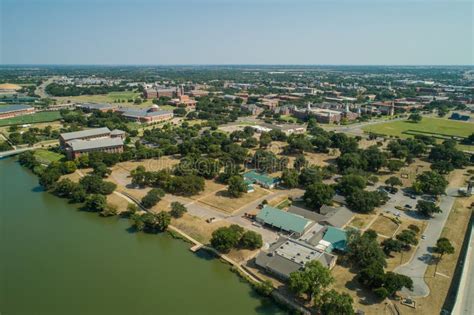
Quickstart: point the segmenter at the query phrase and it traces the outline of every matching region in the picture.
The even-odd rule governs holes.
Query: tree
[[[283,185],[288,188],[293,188],[298,187],[299,183],[299,175],[297,171],[293,169],[285,169],[282,174],[281,179]]]
[[[263,244],[262,237],[260,234],[253,231],[246,231],[242,236],[240,239],[239,243],[240,247],[247,249],[254,250],[260,248]]]
[[[383,287],[386,289],[388,296],[392,296],[398,291],[405,287],[410,290],[414,289],[413,288],[413,283],[412,279],[407,276],[399,274],[392,272],[387,272],[384,276]]]
[[[381,192],[375,191],[356,190],[346,198],[347,205],[351,210],[362,213],[368,213],[373,211],[377,207],[383,204],[386,200],[386,194]]]
[[[415,183],[413,184],[413,188],[416,192],[429,194],[432,195],[440,195],[444,193],[446,188],[448,184],[447,180],[440,174],[436,172],[432,171],[426,171],[417,176]]]
[[[132,170],[130,174],[132,178],[132,184],[140,186],[144,186],[146,182],[145,179],[146,174],[146,170],[144,166],[140,165],[134,170]]]
[[[274,289],[272,282],[270,280],[266,280],[255,284],[255,289],[256,291],[264,296],[270,296]]]
[[[304,194],[303,198],[307,206],[313,209],[318,210],[324,205],[330,205],[334,196],[335,192],[332,186],[321,183],[316,183],[308,186]]]
[[[387,161],[387,168],[388,168],[391,173],[392,171],[392,173],[400,170],[405,164],[403,161],[399,160],[396,160],[392,159]]]
[[[456,251],[454,247],[451,243],[449,239],[443,237],[437,240],[436,246],[434,249],[435,252],[439,254],[439,258],[436,265],[435,272],[435,276],[436,274],[438,264],[442,259],[445,254],[452,254]]]
[[[186,175],[184,176],[177,176],[173,178],[171,184],[170,183],[171,188],[170,192],[178,195],[189,196],[195,195],[204,190],[205,182],[203,178],[199,176],[193,175]]]
[[[63,163],[63,173],[67,174],[71,174],[75,172],[77,168],[76,163],[73,161],[67,161]]]
[[[114,216],[118,214],[118,210],[117,206],[109,204],[107,204],[104,210],[100,212],[100,215],[105,217]]]
[[[155,228],[159,230],[160,231],[165,231],[171,222],[171,216],[168,212],[164,211],[160,211],[159,213],[155,215]]]
[[[294,169],[298,171],[298,172],[303,168],[306,166],[307,162],[305,156],[302,154],[301,154],[297,156],[293,164]]]
[[[141,203],[145,208],[149,209],[158,203],[164,195],[164,191],[160,189],[156,188],[152,189],[142,198]]]
[[[401,180],[398,177],[392,176],[385,181],[385,184],[390,186],[392,187],[397,186],[401,186],[403,184]]]
[[[412,113],[408,118],[408,120],[416,123],[421,122],[422,118],[421,114],[417,113]]]
[[[353,264],[357,265],[362,268],[365,268],[373,264],[380,265],[378,266],[385,267],[386,263],[385,255],[378,243],[370,234],[366,233],[362,234],[356,230],[349,230],[347,233],[347,250],[348,256],[350,260]]]
[[[416,245],[418,244],[418,240],[416,234],[413,230],[405,229],[396,236],[396,239],[400,241],[403,245],[404,248],[409,249],[410,249],[411,245]]]
[[[211,244],[214,248],[223,253],[227,253],[233,248],[237,246],[241,237],[243,233],[243,228],[237,225],[232,225],[229,227],[223,227],[219,228],[212,233]]]
[[[141,215],[137,213],[133,213],[130,217],[130,219],[133,223],[133,227],[138,231],[140,231],[144,230],[145,226],[144,220],[142,219],[142,215]]]
[[[347,196],[351,194],[355,191],[357,190],[361,190],[365,188],[367,183],[365,178],[359,175],[353,174],[349,174],[341,177],[336,187],[339,193],[343,195]]]
[[[419,200],[417,203],[416,208],[419,212],[428,217],[432,217],[433,214],[437,213],[441,213],[442,211],[435,203],[428,201],[423,200]]]
[[[129,203],[127,206],[127,210],[128,216],[130,216],[136,213],[140,210],[138,206],[134,203]]]
[[[79,185],[66,178],[65,178],[53,184],[52,189],[52,193],[59,197],[68,198],[70,197],[73,192],[78,186]]]
[[[353,307],[353,299],[349,294],[345,293],[340,294],[332,288],[331,290],[324,293],[321,298],[321,304],[320,309],[322,314],[327,315],[351,315],[355,314]]]
[[[109,182],[103,181],[101,177],[96,175],[87,175],[80,179],[79,183],[85,189],[87,193],[107,195],[111,193],[115,190],[116,186],[116,184]]]
[[[171,205],[171,209],[170,213],[172,217],[177,218],[179,218],[183,216],[187,211],[187,209],[182,203],[178,202],[172,202]]]
[[[104,195],[97,194],[93,194],[88,196],[87,196],[85,200],[84,209],[94,212],[101,212],[105,209],[107,205],[106,198]]]
[[[333,283],[334,279],[331,275],[329,269],[325,267],[318,261],[313,260],[306,263],[303,269],[304,270],[292,272],[290,275],[289,282],[290,289],[295,293],[299,295],[306,294],[309,301],[311,301],[315,298],[318,299],[323,289]]]
[[[379,169],[383,167],[387,164],[387,160],[386,153],[380,151],[378,147],[374,145],[375,146],[371,146],[362,152],[362,156],[366,161],[367,165],[365,169],[365,170],[373,172],[378,172]]]
[[[321,182],[323,178],[323,171],[320,167],[316,166],[311,166],[309,167],[305,167],[301,172],[298,179],[299,184],[304,187],[308,186],[308,185]]]
[[[391,252],[401,252],[402,248],[403,248],[403,244],[400,240],[391,238],[387,239],[385,239],[381,244],[383,248],[384,253],[388,256],[390,256]]]
[[[81,203],[85,201],[87,196],[87,194],[84,188],[80,185],[76,185],[76,186],[71,193],[69,197],[71,202],[76,203]]]
[[[246,191],[247,193],[247,186],[242,176],[238,175],[234,175],[236,176],[232,176],[229,180],[229,184],[228,189],[227,191],[230,196],[236,198],[241,197]]]
[[[93,174],[98,176],[102,178],[104,178],[111,174],[111,170],[102,162],[98,162],[100,163],[95,163],[93,167]]]

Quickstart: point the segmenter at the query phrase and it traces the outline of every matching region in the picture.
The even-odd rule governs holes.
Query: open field
[[[474,133],[474,124],[469,122],[463,122],[439,118],[423,117],[422,121],[418,123],[415,123],[407,121],[396,121],[366,126],[362,128],[365,132],[370,132],[403,138],[413,137],[416,134],[431,136],[442,136],[448,138],[452,136],[462,137],[466,137],[473,133]],[[466,150],[474,150],[474,146],[462,145],[460,146]]]
[[[50,164],[51,162],[55,162],[60,160],[65,157],[64,156],[64,155],[50,151],[42,149],[37,149],[34,153],[36,159],[41,163],[46,164]]]
[[[437,118],[423,117],[422,121],[418,123],[408,122],[410,121],[395,121],[362,127],[364,131],[401,137],[404,138],[411,136],[405,132],[412,131],[423,133],[439,134],[443,135],[452,136],[466,137],[474,132],[474,124],[467,122],[463,122],[446,119]]]
[[[149,100],[145,100],[140,104],[135,104],[132,102],[128,102],[129,99],[134,99],[140,97],[140,93],[136,92],[128,91],[122,92],[111,92],[107,94],[93,95],[70,96],[66,97],[53,97],[60,103],[66,103],[69,101],[73,103],[78,102],[104,103],[111,103],[120,106],[138,108],[143,108],[151,106],[153,104],[151,99]],[[160,105],[160,108],[165,109],[172,109],[176,107],[169,105]],[[120,103],[116,102],[120,100]]]
[[[0,120],[0,126],[14,125],[21,124],[29,124],[43,122],[48,122],[58,120],[61,118],[59,111],[52,111],[50,112],[40,112],[28,115],[21,116],[10,118]]]
[[[356,214],[353,218],[348,224],[348,226],[357,228],[358,229],[364,230],[374,219],[376,215],[377,214]]]
[[[267,190],[264,190],[259,187],[254,186],[256,191],[250,193],[246,193],[242,196],[238,198],[231,198],[227,196],[227,190],[220,190],[199,200],[199,202],[212,207],[216,208],[220,210],[228,213],[232,213],[237,210],[249,203],[250,203],[268,194]]]
[[[369,228],[374,231],[378,234],[389,238],[393,236],[393,235],[396,231],[398,227],[398,224],[397,224],[388,217],[382,214],[378,216],[378,217]]]

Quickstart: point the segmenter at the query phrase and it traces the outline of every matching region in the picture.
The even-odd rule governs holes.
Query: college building
[[[62,133],[59,138],[61,147],[65,150],[68,159],[76,159],[82,155],[93,152],[119,153],[123,152],[125,132],[117,129],[111,131],[106,127],[102,128],[92,129],[82,131],[66,133]]]
[[[143,123],[148,123],[159,122],[169,120],[173,118],[173,111],[165,110],[160,110],[158,105],[153,105],[149,108],[145,109],[132,109],[122,108],[117,110],[121,115],[129,120],[138,122]]]

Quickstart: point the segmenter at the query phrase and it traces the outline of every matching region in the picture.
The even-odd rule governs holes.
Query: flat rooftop
[[[104,135],[105,134],[110,134],[111,131],[106,127],[102,127],[104,128],[97,128],[74,132],[64,133],[61,134],[61,137],[66,141],[82,138],[87,137]]]
[[[1,106],[0,107],[0,113],[5,113],[19,111],[30,109],[32,109],[34,108],[28,105],[3,105]]]
[[[73,150],[74,151],[79,151],[96,149],[103,148],[121,146],[123,145],[123,140],[120,138],[110,138],[106,137],[108,138],[102,138],[91,140],[73,140],[69,142],[69,144]]]

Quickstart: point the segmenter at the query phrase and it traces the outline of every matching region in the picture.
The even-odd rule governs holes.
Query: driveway
[[[413,297],[424,297],[428,295],[430,291],[424,280],[425,275],[428,265],[435,263],[432,260],[432,253],[437,241],[441,234],[443,228],[451,210],[457,195],[457,188],[448,188],[446,192],[448,194],[442,197],[439,205],[443,212],[430,219],[424,234],[426,239],[421,239],[415,253],[409,262],[401,266],[397,267],[394,271],[401,274],[408,276],[413,279],[414,288],[412,292],[404,288],[402,292],[407,295]]]

